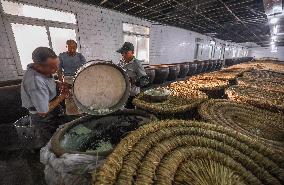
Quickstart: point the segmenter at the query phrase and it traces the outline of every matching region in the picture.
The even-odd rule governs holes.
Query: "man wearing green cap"
[[[130,79],[131,85],[130,97],[127,103],[126,108],[134,108],[133,104],[132,106],[132,101],[135,96],[140,93],[140,87],[142,87],[148,84],[149,80],[144,68],[142,65],[141,61],[135,58],[134,53],[134,48],[133,44],[129,42],[125,42],[122,47],[116,52],[121,53],[123,59],[119,62],[118,66],[122,67],[126,72],[128,75]]]

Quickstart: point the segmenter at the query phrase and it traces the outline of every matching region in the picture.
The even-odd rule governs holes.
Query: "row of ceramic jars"
[[[159,84],[161,84],[167,81],[173,81],[177,79],[178,78],[185,78],[186,76],[190,76],[206,72],[208,72],[221,69],[222,65],[222,61],[218,60],[209,60],[207,61],[202,61],[188,62],[171,64],[151,65],[145,67],[146,72],[148,75],[150,79],[150,83]]]

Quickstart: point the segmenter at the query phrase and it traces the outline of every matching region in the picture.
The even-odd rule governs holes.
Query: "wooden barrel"
[[[196,74],[197,66],[197,64],[192,62],[193,63],[189,63],[189,68],[187,76],[191,76],[195,74]]]
[[[153,82],[155,78],[155,69],[147,67],[145,67],[145,72],[146,70],[147,75],[149,78],[149,84],[150,86]]]
[[[167,80],[170,81],[176,80],[176,79],[178,76],[180,72],[180,65],[178,64],[174,64],[170,65],[166,65],[169,67],[169,74]]]
[[[13,123],[20,118],[28,114],[28,113],[27,109],[23,108],[22,109],[21,96],[21,85],[11,85],[13,86],[8,86],[0,87],[0,124],[5,123]]]
[[[186,77],[189,70],[189,63],[185,62],[187,63],[179,63],[180,67],[180,71],[178,77],[179,78],[185,78]]]
[[[104,115],[109,114],[118,110],[122,108],[128,99],[130,92],[130,82],[128,77],[125,71],[121,68],[114,64],[109,62],[95,61],[91,61],[82,66],[78,71],[74,80],[72,91],[73,93],[73,98],[76,104],[83,112],[94,115]]]
[[[169,73],[169,67],[165,65],[152,65],[154,66],[150,66],[150,67],[155,69],[155,78],[153,83],[156,84],[161,84],[165,82],[168,77]]]
[[[120,141],[124,137],[130,132],[136,129],[140,126],[150,121],[158,120],[155,116],[144,111],[138,110],[134,110],[126,109],[104,116],[85,116],[68,123],[56,131],[51,140],[51,149],[58,157],[66,153],[73,154],[84,154],[98,156],[98,159],[101,159],[107,156]],[[98,142],[105,144],[105,147],[99,146]]]

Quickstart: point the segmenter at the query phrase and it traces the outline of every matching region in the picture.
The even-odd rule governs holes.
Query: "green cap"
[[[134,51],[134,45],[133,44],[129,42],[125,42],[122,47],[118,50],[116,51],[119,53],[124,53],[130,51]]]

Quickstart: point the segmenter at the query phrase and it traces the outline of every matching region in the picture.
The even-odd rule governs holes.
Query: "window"
[[[60,11],[44,8],[23,4],[16,3],[2,0],[2,6],[5,13],[13,15],[26,17],[33,18],[48,20],[53,21],[63,22],[76,24],[76,19],[74,14]]]
[[[222,48],[219,44],[216,48],[215,46],[215,50],[214,57],[212,58],[216,59],[219,58],[217,59],[221,59],[222,55]]]
[[[215,45],[210,45],[209,55],[209,59],[213,59],[215,54]]]
[[[76,23],[75,14],[49,9],[43,8],[1,0],[2,6],[8,21],[11,27],[12,37],[11,42],[15,42],[15,51],[19,61],[23,70],[26,70],[27,64],[32,63],[32,58],[31,54],[34,49],[40,46],[49,47],[53,49],[56,54],[66,51],[66,41],[69,39],[77,40],[76,37]]]
[[[145,63],[149,63],[149,35],[150,29],[147,27],[135,25],[131,24],[123,23],[123,28],[124,42],[131,42],[134,46],[135,50],[134,53],[137,58],[138,59],[144,61]]]
[[[236,56],[237,52],[237,51],[234,47],[232,51],[233,51],[233,53],[232,57],[234,58],[238,57]]]
[[[12,23],[12,28],[17,46],[17,47],[21,61],[22,66],[25,71],[27,64],[31,63],[32,59],[32,55],[33,50],[39,46],[49,47],[47,34],[46,33],[47,31],[45,27],[28,25],[16,24]],[[32,42],[32,40],[36,41],[37,42]]]
[[[74,29],[69,29],[61,28],[51,27],[49,28],[51,40],[53,50],[58,54],[66,50],[66,41],[69,39],[76,40],[76,34]]]
[[[219,59],[223,60],[225,57],[225,49],[226,51],[225,46],[222,46],[221,50],[221,54],[219,58]]]
[[[198,59],[198,55],[200,47],[200,45],[201,44],[197,43],[195,49],[194,55],[194,59],[197,60]]]

